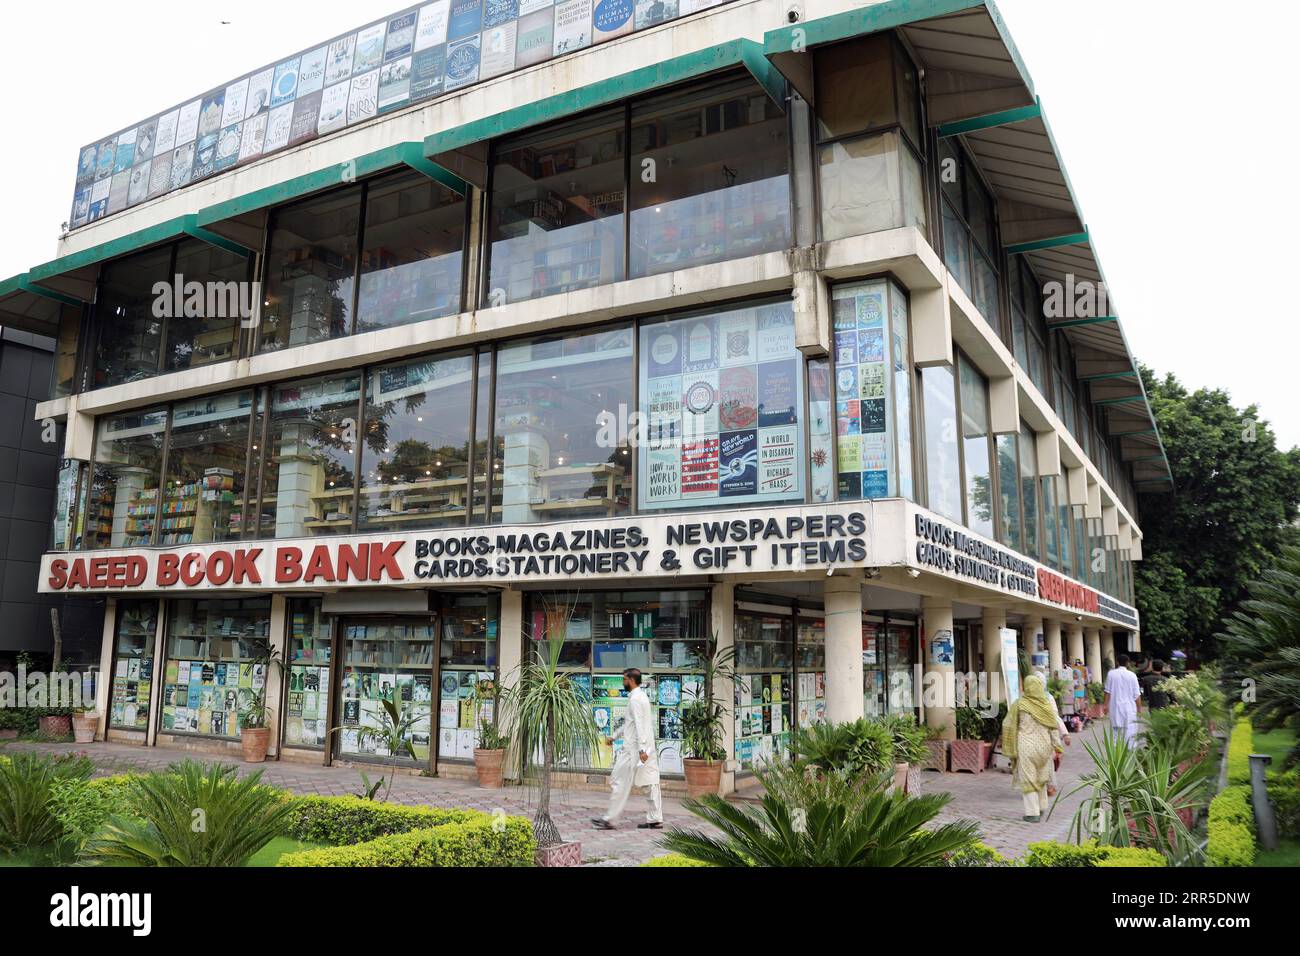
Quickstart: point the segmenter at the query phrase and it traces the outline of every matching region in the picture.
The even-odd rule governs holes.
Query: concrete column
[[[1077,623],[1069,623],[1066,628],[1067,648],[1067,662],[1072,665],[1076,661],[1085,662],[1086,653],[1082,627]]]
[[[1051,674],[1055,675],[1063,666],[1061,622],[1053,619],[1044,619],[1044,634],[1049,656],[1049,667]]]
[[[1001,683],[1001,669],[1000,665],[1001,649],[1000,630],[1006,626],[1006,612],[1000,608],[985,608],[983,612],[983,648],[986,692],[992,700],[995,696],[997,701],[1006,700],[1006,695]],[[996,686],[997,690],[996,696],[993,691]]]
[[[953,686],[954,668],[952,660],[936,663],[931,651],[935,641],[943,636],[945,631],[950,646],[953,638],[953,611],[951,601],[940,598],[924,598],[923,605],[924,638],[920,649],[924,668],[924,677],[921,692],[922,700],[927,702],[924,712],[927,725],[933,728],[944,727],[944,739],[956,739],[955,710],[947,690]],[[935,700],[936,691],[942,692],[937,704],[932,705],[928,702]]]
[[[1043,617],[1028,617],[1024,619],[1020,639],[1020,643],[1026,654],[1032,658],[1037,649],[1037,636],[1043,632]]]
[[[1134,630],[1131,634],[1130,643],[1133,651],[1138,652],[1142,651],[1140,632]]]
[[[115,659],[114,635],[118,601],[114,598],[108,598],[103,620],[100,668],[96,688],[95,708],[99,718],[97,734],[99,740],[107,740],[109,695],[114,677]],[[155,662],[159,659],[155,653]]]
[[[1090,672],[1090,681],[1097,682],[1102,682],[1102,656],[1099,630],[1095,628],[1084,628],[1084,639],[1086,651],[1086,662]]]
[[[723,707],[725,717],[723,723],[723,746],[727,755],[722,776],[721,785],[723,793],[734,791],[737,765],[735,758],[735,692],[733,680],[720,678],[714,685],[714,700]],[[711,632],[717,640],[719,654],[734,648],[735,596],[735,581],[729,580],[713,585],[711,593]],[[797,714],[791,713],[791,721],[797,720]]]
[[[269,666],[266,675],[266,700],[268,707],[268,725],[271,731],[267,755],[274,756],[279,753],[282,725],[282,711],[281,702],[287,699],[283,692],[285,677],[280,668]],[[272,594],[271,599],[270,624],[268,641],[272,651],[279,651],[279,659],[287,665],[289,651],[288,646],[288,599],[280,594]]]
[[[162,689],[165,683],[165,665],[167,646],[166,630],[167,604],[166,600],[159,600],[157,609],[149,707],[149,719],[146,729],[145,739],[146,746],[155,746],[162,719],[161,709],[162,705]]]
[[[861,582],[856,579],[832,577],[826,580],[824,587],[827,722],[832,724],[856,721],[864,716],[862,641],[862,605]],[[951,631],[951,610],[947,628]]]
[[[500,591],[500,617],[498,629],[498,660],[500,684],[503,690],[514,687],[518,682],[525,645],[527,640],[523,625],[523,595],[519,590],[507,588]],[[505,768],[505,776],[512,780],[518,779],[517,762],[512,769],[512,761],[508,761]]]

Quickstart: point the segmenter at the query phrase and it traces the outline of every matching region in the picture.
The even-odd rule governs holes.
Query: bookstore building
[[[622,719],[624,667],[648,674],[664,773],[681,773],[681,708],[702,694],[701,665],[710,641],[733,650],[737,676],[714,687],[727,712],[727,785],[743,786],[757,764],[788,752],[795,728],[880,714],[909,714],[953,734],[953,675],[997,671],[1009,639],[1043,670],[1079,661],[1099,674],[1103,657],[1140,646],[1131,570],[1142,554],[1135,495],[1169,487],[1164,451],[1116,314],[1056,309],[1058,288],[1104,288],[1098,260],[1029,78],[995,6],[984,0],[806,0],[434,0],[302,50],[90,144],[80,153],[69,228],[54,258],[0,284],[0,322],[58,338],[54,383],[35,418],[57,423],[64,456],[50,548],[38,570],[41,592],[108,598],[97,701],[103,740],[235,751],[250,690],[267,694],[277,759],[362,764],[382,758],[369,734],[387,697],[415,709],[412,769],[466,775],[475,745],[474,685],[488,675],[507,685],[551,637],[603,729]],[[612,752],[569,769],[598,783]]]

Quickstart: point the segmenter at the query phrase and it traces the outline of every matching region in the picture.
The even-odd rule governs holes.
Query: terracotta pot
[[[720,791],[721,776],[724,762],[720,760],[710,761],[690,758],[683,760],[684,769],[689,797],[696,799],[706,795],[718,795]]]
[[[77,714],[72,717],[74,738],[76,743],[93,743],[97,732],[99,719],[97,714]]]
[[[988,768],[991,764],[994,752],[994,743],[986,741],[981,741],[981,768]]]
[[[564,867],[576,867],[582,865],[582,857],[581,842],[567,842],[547,847],[540,847],[535,850],[534,865],[541,868]]]
[[[908,793],[908,771],[909,765],[906,763],[896,763],[894,766],[894,787],[897,792]]]
[[[496,789],[503,787],[504,782],[503,767],[505,755],[505,751],[500,749],[494,750],[474,749],[474,761],[479,785],[481,788]]]
[[[921,769],[933,769],[942,772],[948,770],[948,741],[943,739],[931,739],[925,741],[928,754],[921,765]]]
[[[0,740],[14,740],[18,738],[20,732],[16,729],[11,729],[8,728],[4,729],[0,729]]]
[[[982,762],[984,758],[984,742],[979,740],[952,740],[950,746],[951,771],[956,772],[964,770],[974,773],[981,773],[984,768]]]
[[[72,735],[72,723],[71,716],[43,716],[39,718],[39,731],[42,736],[50,738],[65,738]]]
[[[266,761],[269,745],[270,729],[262,726],[262,728],[241,728],[240,739],[244,762],[259,763]]]

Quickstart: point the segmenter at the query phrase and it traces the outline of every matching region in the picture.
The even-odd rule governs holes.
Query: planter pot
[[[908,773],[909,765],[906,763],[895,763],[894,768],[893,785],[896,792],[908,793]]]
[[[919,796],[922,792],[921,766],[914,764],[909,764],[907,769],[906,786],[906,791],[909,796]]]
[[[503,770],[505,750],[494,750],[474,749],[474,760],[479,786],[481,788],[495,789],[502,788],[504,783]]]
[[[16,729],[0,729],[0,740],[14,740],[18,738],[20,732]]]
[[[991,764],[994,751],[994,743],[981,740],[981,768],[988,768]]]
[[[72,720],[70,716],[41,716],[39,720],[39,731],[41,736],[51,738],[65,738],[72,735]]]
[[[535,867],[574,867],[581,866],[582,860],[581,844],[577,842],[569,842],[547,847],[540,847],[535,850],[534,863]]]
[[[72,719],[74,738],[76,743],[92,743],[95,739],[98,727],[98,714],[86,714],[84,715],[74,715]]]
[[[922,762],[920,769],[931,769],[943,772],[948,769],[948,741],[941,739],[924,741],[929,755]]]
[[[974,773],[983,772],[984,748],[984,742],[979,740],[952,740],[950,744],[951,769],[955,772],[964,770]]]
[[[691,758],[683,760],[684,771],[687,785],[688,796],[694,800],[707,795],[719,795],[723,764],[722,760],[709,761]]]
[[[241,730],[240,739],[244,762],[259,763],[266,761],[269,744],[270,728],[245,728]]]

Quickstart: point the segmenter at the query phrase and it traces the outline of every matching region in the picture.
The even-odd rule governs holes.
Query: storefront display
[[[322,615],[320,599],[291,600],[288,615],[288,643],[284,732],[284,745],[292,747],[323,749],[329,737],[330,725],[329,703],[332,644],[330,622]]]
[[[152,544],[157,520],[159,482],[168,413],[166,407],[105,417],[99,421],[90,495],[87,533],[93,547],[143,547]]]
[[[240,735],[239,716],[248,706],[250,697],[266,687],[268,666],[271,601],[269,597],[243,600],[179,600],[169,603],[167,625],[167,652],[164,682],[161,730],[167,733],[192,734],[238,739]]]
[[[736,678],[734,684],[734,723],[735,757],[739,769],[751,770],[776,758],[787,757],[790,751],[791,714],[794,692],[792,618],[788,613],[774,614],[737,611],[735,618]],[[810,716],[816,717],[816,679],[814,675],[814,708]],[[821,692],[824,699],[824,671]]]
[[[373,735],[385,726],[383,700],[393,701],[404,716],[415,717],[406,738],[412,745],[417,765],[428,764],[431,755],[435,625],[429,618],[414,617],[371,620],[343,619],[342,674],[337,754],[365,758],[390,758],[387,747]],[[398,759],[411,764],[410,755],[399,751]]]
[[[478,682],[496,680],[498,663],[499,599],[494,595],[458,595],[446,597],[439,614],[439,686],[438,759],[471,760],[477,743],[478,722],[493,717],[491,702],[483,702],[479,713],[474,713],[473,700]]]
[[[115,729],[146,731],[149,725],[151,692],[154,675],[154,650],[159,604],[154,600],[122,601],[118,608],[117,633],[108,725]]]

